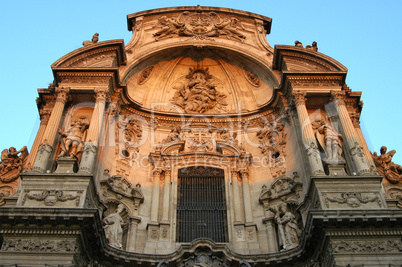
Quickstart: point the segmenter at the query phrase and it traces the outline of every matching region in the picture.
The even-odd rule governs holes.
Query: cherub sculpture
[[[380,150],[381,155],[378,156],[376,152],[374,152],[372,156],[375,164],[380,174],[381,175],[385,177],[390,183],[397,184],[402,178],[402,166],[399,165],[392,162],[393,157],[396,152],[396,150],[392,150],[387,153],[387,148],[386,146],[382,146]]]
[[[0,171],[0,178],[2,182],[8,183],[13,181],[18,178],[20,173],[22,170],[24,160],[28,155],[28,151],[26,146],[24,146],[21,150],[17,151],[16,148],[12,147],[11,146],[8,150],[4,149],[1,154]]]

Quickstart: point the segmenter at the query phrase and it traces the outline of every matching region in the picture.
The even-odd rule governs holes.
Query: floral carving
[[[245,69],[244,68],[243,73],[247,81],[252,85],[256,87],[260,87],[261,85],[261,81],[257,75],[253,72],[247,69]]]
[[[217,91],[216,86],[211,81],[212,75],[209,74],[208,68],[204,68],[199,65],[189,69],[189,74],[186,76],[187,82],[173,88],[177,90],[174,96],[170,101],[174,104],[180,107],[187,113],[194,113],[217,112],[226,110],[227,103],[225,102],[226,95]]]
[[[384,240],[352,241],[342,241],[344,240],[339,241],[331,242],[333,247],[333,252],[336,253],[372,253],[395,252],[402,252],[402,242],[399,238],[399,240]]]
[[[61,190],[42,190],[44,191],[38,193],[27,191],[27,193],[25,196],[22,204],[24,204],[27,198],[34,200],[40,201],[44,201],[45,206],[55,206],[57,202],[65,202],[71,200],[76,200],[76,206],[78,207],[80,202],[82,191],[78,191],[74,194],[66,194]]]
[[[137,83],[140,85],[144,84],[149,78],[151,75],[154,68],[153,64],[152,66],[150,66],[144,69],[140,74],[138,78]]]
[[[370,193],[366,193],[365,195],[361,195],[364,193],[345,192],[347,193],[340,193],[339,197],[335,196],[333,197],[329,197],[325,192],[323,195],[325,202],[327,208],[329,208],[329,202],[331,202],[341,204],[345,204],[350,207],[353,208],[357,208],[361,206],[362,204],[366,204],[372,202],[377,202],[380,208],[381,206],[382,208],[382,203],[380,198],[379,198],[378,194]]]
[[[13,146],[8,149],[4,149],[1,154],[0,171],[0,178],[1,182],[5,183],[9,183],[15,180],[19,177],[20,173],[22,170],[24,162],[28,155],[28,151],[25,145],[21,150],[17,151]]]
[[[387,147],[383,146],[382,146],[380,150],[381,155],[377,155],[375,151],[372,156],[376,167],[380,175],[384,176],[390,183],[395,184],[399,183],[401,181],[402,177],[402,166],[394,163],[393,164],[392,159],[393,157],[396,152],[396,150],[392,150],[387,153]]]
[[[28,239],[5,239],[0,250],[4,251],[19,252],[25,251],[34,252],[76,252],[77,248],[76,241],[70,240],[40,240],[34,239],[36,240]]]
[[[206,14],[199,13],[191,14],[187,10],[176,17],[169,18],[165,16],[160,17],[157,25],[160,29],[156,32],[153,35],[156,41],[161,39],[176,36],[186,36],[201,40],[208,39],[211,37],[215,37],[224,36],[229,39],[234,39],[243,42],[247,37],[239,31],[245,29],[240,20],[234,17],[221,19],[219,15],[213,12]]]

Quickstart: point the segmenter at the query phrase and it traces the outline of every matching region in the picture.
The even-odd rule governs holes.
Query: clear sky
[[[0,4],[0,64],[0,109],[1,115],[0,150],[14,146],[19,149],[26,145],[31,148],[39,123],[39,118],[35,101],[37,95],[37,88],[46,88],[53,80],[51,64],[64,55],[81,47],[84,40],[90,40],[95,32],[99,32],[99,40],[124,39],[127,45],[132,33],[127,30],[126,15],[145,10],[166,7],[204,5],[239,9],[263,15],[273,19],[271,34],[267,36],[268,42],[273,46],[277,44],[294,45],[294,40],[299,40],[305,45],[310,45],[313,41],[317,41],[319,51],[337,60],[348,68],[347,84],[354,91],[363,91],[362,98],[364,104],[361,120],[361,125],[370,149],[379,152],[381,145],[386,145],[388,150],[397,149],[394,162],[402,165],[401,117],[402,109],[402,88],[399,84],[402,70],[402,52],[395,51],[402,43],[402,1],[392,0],[371,1],[347,0],[327,1],[255,0],[231,1],[227,0],[169,1],[138,0],[124,1],[55,0],[49,1],[10,1],[2,0]]]

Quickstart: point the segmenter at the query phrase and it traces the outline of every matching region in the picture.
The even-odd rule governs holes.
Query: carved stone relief
[[[212,75],[209,74],[208,68],[204,68],[199,65],[193,68],[190,66],[188,75],[186,76],[187,82],[175,87],[176,92],[170,102],[182,108],[185,113],[200,113],[213,112],[217,113],[226,111],[227,102],[225,101],[226,95],[216,90],[216,85],[211,82]]]
[[[214,12],[211,12],[207,14],[199,13],[190,14],[187,10],[178,16],[169,18],[165,16],[160,17],[156,26],[156,27],[160,29],[153,34],[156,41],[166,38],[170,38],[174,36],[183,36],[192,37],[192,39],[201,40],[213,40],[209,37],[218,37],[223,36],[228,39],[232,39],[243,42],[246,38],[246,36],[240,32],[246,30],[240,20],[234,17],[222,19],[219,15]]]
[[[57,203],[60,202],[75,201],[75,206],[78,207],[80,203],[82,194],[83,194],[83,190],[74,191],[60,190],[25,190],[24,192],[25,194],[22,201],[21,205],[25,205],[27,199],[39,201],[39,202],[43,201],[44,205],[47,206],[56,206]]]
[[[141,120],[137,118],[127,118],[119,117],[120,120],[118,121],[116,129],[116,140],[115,138],[116,146],[116,158],[122,161],[129,166],[131,166],[133,161],[138,153],[142,138],[143,134],[143,124]]]
[[[20,174],[23,169],[24,162],[28,155],[28,151],[26,146],[17,151],[13,146],[8,149],[4,149],[1,154],[0,171],[0,178],[1,182],[6,183],[10,183],[14,181],[18,178]]]
[[[345,240],[333,241],[331,242],[333,249],[333,253],[344,253],[348,254],[361,253],[385,253],[394,252],[398,253],[402,252],[402,240],[401,239],[397,240],[376,240],[358,241],[354,240],[344,241]]]
[[[382,207],[383,205],[380,197],[378,193],[363,193],[347,192],[345,193],[323,193],[322,196],[324,198],[324,202],[327,208],[330,208],[331,206],[330,203],[337,203],[332,207],[343,206],[347,206],[351,208],[360,208],[364,204],[373,203],[371,202],[377,203],[378,207]]]
[[[48,252],[76,252],[78,248],[76,241],[70,240],[40,240],[34,239],[36,240],[30,239],[5,239],[2,245],[1,249],[2,251],[17,252],[22,252],[26,251],[31,252],[41,252],[39,253]]]
[[[216,143],[209,128],[193,128],[188,132],[186,136],[186,143],[185,148],[190,152],[212,152],[216,151]]]
[[[261,81],[259,77],[255,73],[248,69],[243,69],[243,73],[247,81],[252,85],[256,87],[260,87],[261,85]]]
[[[381,175],[387,179],[390,183],[395,184],[399,183],[401,181],[402,177],[402,166],[394,163],[392,160],[393,157],[396,152],[396,150],[392,150],[388,152],[387,151],[387,147],[383,146],[382,146],[380,150],[381,155],[377,155],[375,151],[372,156],[376,167],[380,175]]]
[[[151,65],[153,66],[150,66],[144,69],[140,74],[137,80],[137,82],[140,86],[141,85],[147,82],[151,75],[155,66]]]
[[[214,267],[218,267],[225,266],[222,259],[215,255],[213,255],[212,251],[207,247],[198,247],[193,254],[183,261],[183,265],[179,265],[181,266],[188,267],[197,266]]]
[[[387,190],[387,197],[393,199],[398,200],[397,207],[402,209],[402,189],[398,188],[391,188]]]
[[[284,126],[280,121],[276,121],[272,122],[266,122],[261,125],[259,130],[256,135],[259,139],[260,147],[261,151],[265,156],[267,163],[270,167],[271,173],[274,178],[282,176],[286,173],[286,134]]]

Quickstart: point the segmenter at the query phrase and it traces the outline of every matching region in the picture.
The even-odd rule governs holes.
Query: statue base
[[[57,164],[57,167],[54,173],[76,173],[78,169],[77,159],[68,157],[60,157],[60,158],[56,160]]]
[[[347,175],[345,171],[346,161],[343,159],[339,159],[341,158],[337,159],[327,159],[323,160],[324,164],[325,171],[328,175],[333,176],[343,176]]]

